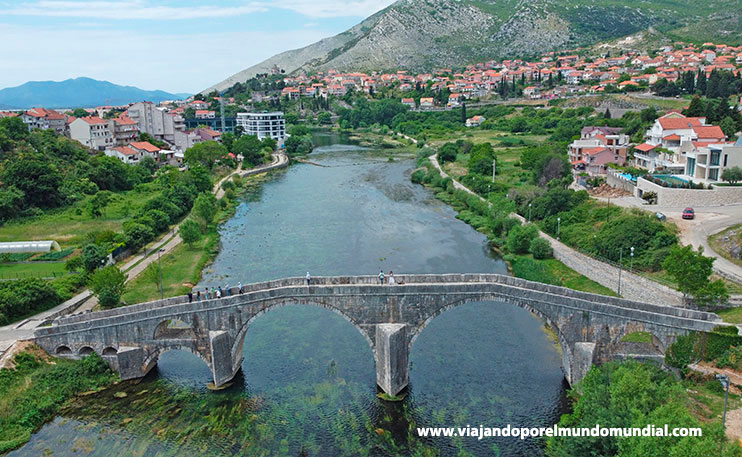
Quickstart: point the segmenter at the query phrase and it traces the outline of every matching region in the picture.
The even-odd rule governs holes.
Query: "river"
[[[500,303],[470,303],[442,313],[422,332],[412,349],[409,396],[401,403],[385,403],[376,397],[374,357],[364,338],[349,322],[328,310],[301,305],[278,308],[257,319],[245,338],[243,369],[230,389],[215,394],[205,388],[211,373],[198,358],[187,352],[171,351],[161,357],[158,367],[139,384],[124,383],[102,393],[79,398],[11,456],[175,456],[248,455],[326,456],[345,455],[458,455],[462,449],[476,456],[543,456],[543,442],[504,438],[419,439],[414,434],[414,426],[547,426],[555,423],[565,410],[565,387],[558,350],[540,320],[520,308]],[[325,275],[396,273],[445,273],[468,272],[506,273],[505,263],[491,254],[485,237],[454,217],[455,212],[422,187],[411,184],[409,176],[415,165],[413,159],[388,160],[388,152],[375,152],[345,144],[335,135],[318,135],[314,141],[322,145],[308,158],[313,164],[297,164],[275,176],[245,198],[233,217],[222,226],[222,251],[206,271],[199,287],[261,281],[290,276]]]

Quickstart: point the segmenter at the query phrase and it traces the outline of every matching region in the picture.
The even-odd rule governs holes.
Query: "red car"
[[[694,210],[693,208],[687,208],[683,211],[682,215],[682,219],[694,219],[695,215]]]

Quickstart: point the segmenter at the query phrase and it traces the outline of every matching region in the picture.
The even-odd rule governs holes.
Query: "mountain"
[[[38,81],[28,82],[19,86],[0,90],[0,109],[24,109],[33,107],[60,108],[94,107],[104,105],[121,105],[133,102],[146,100],[155,102],[185,98],[189,94],[173,94],[158,90],[149,91],[130,86],[122,86],[107,82],[82,77],[58,82],[54,81]]]
[[[460,67],[465,64],[508,57],[532,57],[548,51],[568,49],[633,34],[651,28],[676,39],[697,40],[716,40],[732,45],[742,41],[742,15],[739,0],[711,0],[704,2],[692,0],[400,0],[343,33],[300,49],[284,52],[234,75],[204,91],[221,90],[270,70],[274,65],[288,72],[336,69],[340,71],[357,70],[361,71],[403,69],[419,71],[443,67]]]

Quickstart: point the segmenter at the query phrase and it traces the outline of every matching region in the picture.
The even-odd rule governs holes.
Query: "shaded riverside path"
[[[156,370],[138,386],[121,386],[102,395],[86,397],[35,435],[27,446],[9,455],[36,456],[48,448],[57,456],[74,456],[75,441],[83,440],[93,448],[88,456],[133,455],[151,456],[214,455],[298,455],[304,445],[309,455],[405,454],[408,446],[429,446],[446,456],[458,455],[459,446],[479,456],[491,456],[496,447],[504,456],[541,456],[541,443],[516,440],[446,440],[406,441],[410,422],[423,426],[482,424],[489,425],[551,425],[564,410],[564,386],[558,350],[543,330],[542,322],[517,306],[470,303],[446,312],[431,321],[416,341],[412,351],[409,396],[402,404],[388,404],[377,399],[374,359],[366,341],[352,325],[328,309],[291,305],[271,311],[256,319],[246,335],[242,371],[232,388],[215,395],[204,388],[212,375],[205,363],[188,352],[174,351],[163,354]],[[198,287],[254,282],[289,276],[355,274],[377,274],[380,268],[401,273],[507,272],[504,263],[490,255],[485,237],[455,218],[455,212],[408,179],[415,160],[388,162],[386,157],[343,146],[329,144],[307,158],[323,167],[301,163],[281,172],[237,209],[236,216],[222,227],[222,250]],[[375,430],[387,430],[399,448],[397,453]],[[123,400],[112,396],[118,389],[129,393]]]

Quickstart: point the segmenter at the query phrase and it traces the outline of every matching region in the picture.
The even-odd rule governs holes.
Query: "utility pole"
[[[158,259],[159,279],[159,284],[161,295],[161,299],[165,300],[164,299],[164,293],[162,281],[161,257],[161,253],[165,250],[163,249],[159,249],[158,252]]]
[[[493,184],[495,183],[496,169],[496,159],[493,159],[493,173],[492,180]]]

